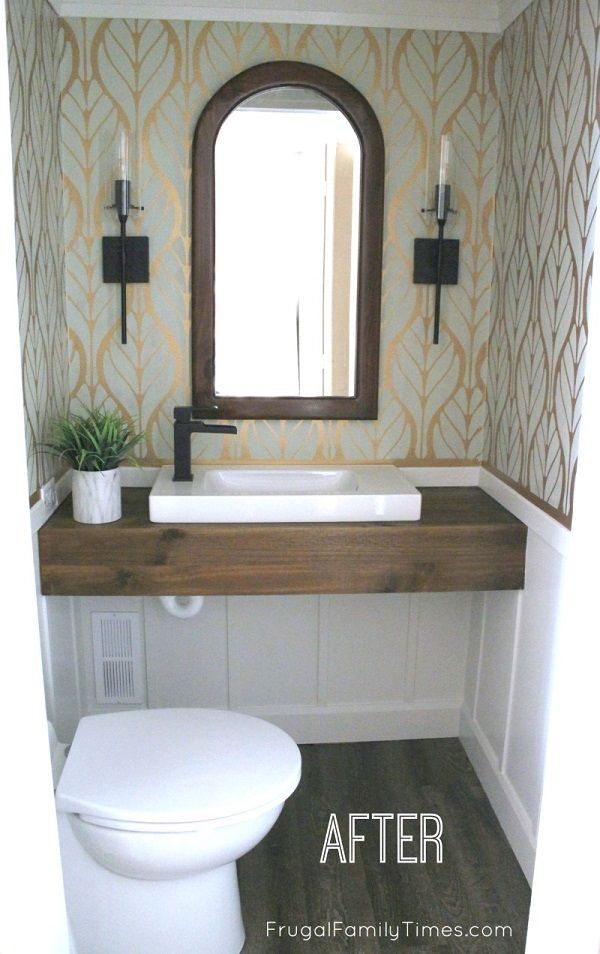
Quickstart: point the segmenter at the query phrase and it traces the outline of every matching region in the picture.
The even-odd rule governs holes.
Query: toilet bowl
[[[206,709],[158,709],[111,713],[81,719],[55,794],[67,907],[78,952],[91,954],[239,954],[245,942],[235,862],[268,833],[300,779],[301,761],[297,745],[285,732],[268,722],[235,712]]]

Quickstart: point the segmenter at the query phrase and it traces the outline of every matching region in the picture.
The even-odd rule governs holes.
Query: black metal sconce
[[[107,283],[120,283],[121,324],[121,343],[127,344],[127,303],[126,286],[130,283],[149,283],[149,241],[148,237],[126,235],[126,223],[131,209],[143,211],[144,206],[134,206],[131,202],[131,181],[129,177],[129,155],[127,134],[122,133],[120,137],[117,162],[117,177],[114,182],[114,203],[106,208],[116,209],[120,225],[120,236],[104,236],[102,241],[103,259],[103,281]]]
[[[435,284],[434,330],[433,337],[433,344],[439,343],[441,288],[444,284],[458,284],[459,240],[444,238],[444,231],[449,213],[455,213],[455,209],[451,208],[451,187],[449,183],[450,138],[442,135],[439,178],[435,190],[435,204],[433,208],[420,210],[424,212],[435,213],[438,226],[438,238],[415,238],[414,244],[413,284]]]

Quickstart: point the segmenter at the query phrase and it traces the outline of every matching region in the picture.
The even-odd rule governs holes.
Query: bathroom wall
[[[573,121],[595,134],[593,123],[574,108],[582,82],[588,107],[593,80],[577,47],[596,34],[598,16],[585,27],[583,2],[558,8],[536,1],[499,42],[487,36],[400,31],[169,22],[69,20],[64,25],[62,136],[64,151],[70,386],[74,399],[101,401],[106,395],[139,418],[149,434],[148,463],[171,459],[171,406],[189,399],[189,215],[186,196],[191,133],[202,104],[227,77],[264,59],[295,56],[338,71],[370,97],[383,126],[388,154],[380,421],[374,422],[245,422],[236,440],[198,442],[196,453],[205,459],[394,460],[421,465],[480,461],[539,504],[522,512],[523,495],[505,500],[531,527],[525,592],[520,593],[209,599],[201,616],[189,622],[174,621],[151,599],[45,599],[50,708],[63,738],[69,739],[81,714],[97,710],[91,649],[91,614],[100,610],[138,612],[144,639],[144,703],[150,705],[229,705],[272,718],[304,740],[414,737],[457,734],[462,704],[462,739],[524,869],[530,876],[534,859],[556,607],[567,531],[543,512],[568,520],[576,438],[577,393],[581,380],[586,286],[590,268],[587,240],[595,165],[584,137],[557,139],[558,90],[566,90]],[[410,283],[412,238],[426,232],[419,214],[427,143],[448,125],[463,136],[461,215],[452,233],[462,237],[461,285],[444,291],[444,336],[438,349],[430,345],[431,294]],[[132,226],[151,238],[152,280],[148,287],[131,289],[130,346],[118,343],[116,290],[100,283],[100,236],[116,230],[114,218],[104,212],[105,156],[120,117],[128,121],[134,115],[142,141],[141,196],[148,210]],[[488,316],[491,292],[498,87],[502,104],[497,243],[489,400],[486,408]],[[523,143],[532,148],[530,164],[555,162],[555,178],[537,185],[546,165],[526,176]],[[562,451],[539,450],[552,420]],[[564,221],[543,218],[558,194]],[[544,260],[533,236],[544,234],[552,247]],[[490,472],[482,477],[484,489],[503,495]],[[516,294],[529,274],[535,294]],[[519,246],[528,266],[518,270],[513,252]],[[544,394],[544,420],[535,415],[538,394]],[[553,201],[536,207],[534,197],[547,193]],[[549,304],[548,287],[555,287],[559,307]],[[572,190],[581,169],[579,206]],[[574,418],[564,428],[571,395]],[[487,413],[491,421],[486,450],[484,441]],[[575,273],[577,294],[567,281]]]
[[[596,0],[535,0],[502,36],[502,78],[499,88],[500,118],[499,170],[496,208],[495,261],[488,383],[489,439],[484,460],[497,473],[562,522],[570,523],[584,365],[598,166],[598,119],[597,106],[599,10]]]
[[[29,485],[30,495],[60,469],[55,461],[37,450],[36,444],[46,436],[49,420],[65,411],[68,399],[67,334],[64,310],[64,269],[62,177],[60,149],[59,94],[60,33],[58,17],[46,0],[13,0],[6,4],[10,78],[13,162],[15,189],[17,262]]]
[[[172,406],[190,401],[189,336],[190,275],[189,168],[192,132],[204,104],[223,82],[242,69],[262,61],[290,58],[313,63],[342,75],[370,99],[384,131],[387,161],[379,420],[372,422],[244,421],[236,439],[215,437],[194,442],[195,455],[202,459],[326,461],[400,460],[410,464],[464,463],[481,459],[485,422],[486,361],[492,268],[491,255],[497,137],[496,77],[499,40],[487,35],[355,28],[167,21],[68,19],[63,23],[62,137],[64,146],[67,315],[70,337],[70,389],[75,400],[100,402],[108,397],[140,420],[147,434],[147,463],[172,460]],[[141,143],[140,196],[147,210],[133,221],[132,228],[151,237],[151,284],[130,288],[130,343],[124,348],[118,338],[118,295],[115,287],[101,284],[100,236],[117,232],[116,216],[103,210],[110,173],[110,149],[119,121],[135,127]],[[411,284],[413,237],[432,233],[418,210],[432,198],[424,194],[424,175],[430,143],[437,154],[441,130],[451,130],[460,144],[458,218],[448,233],[461,238],[461,285],[444,290],[442,344],[431,345],[433,290]]]
[[[529,526],[525,588],[521,593],[474,594],[465,692],[460,735],[507,836],[529,879],[533,872],[544,764],[546,731],[556,623],[570,519],[585,350],[598,162],[597,84],[600,7],[585,0],[535,0],[502,36],[501,125],[493,303],[489,364],[489,441],[482,483]]]
[[[187,705],[229,707],[267,718],[291,732],[297,740],[311,742],[457,736],[464,691],[465,664],[470,628],[471,593],[439,594],[363,594],[336,596],[207,597],[198,617],[182,621],[167,614],[156,598],[52,597],[46,599],[52,646],[48,683],[53,687],[55,723],[61,739],[70,740],[81,715],[111,710],[112,705],[97,702],[92,643],[93,613],[136,613],[142,638],[143,704],[151,707]]]
[[[564,560],[570,532],[534,505],[522,499],[515,509],[529,528],[524,591],[473,594],[465,694],[461,718],[460,737],[515,853],[530,881],[533,874],[544,766],[549,695],[552,678],[555,636]]]

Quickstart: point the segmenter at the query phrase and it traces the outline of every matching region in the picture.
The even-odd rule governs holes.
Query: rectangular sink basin
[[[193,482],[172,482],[173,466],[162,467],[152,489],[149,500],[150,520],[156,522],[222,523],[227,522],[271,523],[276,522],[334,522],[419,520],[421,510],[421,495],[394,465],[321,466],[193,466]]]

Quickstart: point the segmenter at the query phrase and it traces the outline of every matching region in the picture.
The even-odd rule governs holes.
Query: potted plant
[[[86,523],[99,523],[112,522],[121,518],[121,492],[119,462],[126,460],[135,461],[130,456],[131,449],[145,437],[142,433],[135,433],[129,421],[117,411],[100,408],[88,408],[81,414],[72,414],[59,418],[54,422],[50,439],[41,446],[50,453],[69,463],[73,469],[72,483],[73,516],[76,521]]]

